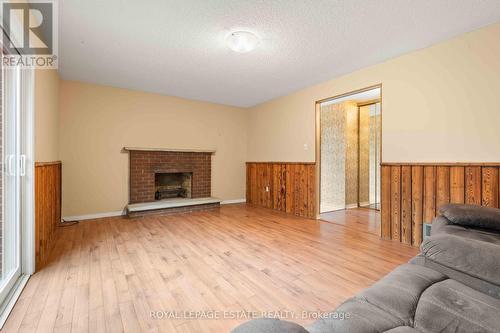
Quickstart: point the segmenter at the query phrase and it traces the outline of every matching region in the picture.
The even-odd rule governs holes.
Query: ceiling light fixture
[[[242,53],[246,53],[252,51],[256,47],[259,42],[259,38],[254,34],[250,32],[246,31],[239,31],[229,34],[226,38],[226,42],[229,48],[236,52]]]

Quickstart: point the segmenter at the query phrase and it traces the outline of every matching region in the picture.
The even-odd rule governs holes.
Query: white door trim
[[[26,173],[23,178],[22,201],[22,259],[22,274],[32,275],[35,271],[35,212],[34,190],[35,179],[34,170],[35,152],[34,148],[35,144],[35,112],[34,108],[35,90],[34,84],[35,82],[35,70],[32,68],[26,68],[22,70],[22,85],[23,97],[22,104],[23,119],[22,130],[24,134],[23,141],[23,153],[26,157]]]

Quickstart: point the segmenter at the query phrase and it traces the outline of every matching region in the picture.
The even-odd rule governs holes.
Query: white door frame
[[[22,274],[31,275],[35,272],[35,204],[34,196],[35,192],[34,183],[35,185],[35,152],[34,148],[35,142],[35,112],[34,108],[35,90],[35,69],[32,68],[22,69],[22,82],[23,98],[21,103],[23,115],[22,131],[24,135],[22,146],[23,153],[26,157],[26,173],[23,180],[22,199],[21,197],[22,207],[22,242],[21,246],[22,256],[21,260],[22,266]]]

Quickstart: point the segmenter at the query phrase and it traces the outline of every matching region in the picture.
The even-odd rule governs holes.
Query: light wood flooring
[[[333,310],[339,303],[375,282],[398,265],[407,261],[416,254],[417,249],[395,242],[381,240],[378,236],[351,226],[299,218],[265,209],[243,204],[224,206],[218,210],[180,215],[148,217],[140,219],[110,218],[82,222],[74,226],[59,228],[57,241],[48,265],[30,279],[2,332],[218,332],[226,332],[247,319],[158,319],[151,316],[151,311],[175,311],[181,316],[181,311],[213,311],[201,314],[210,315],[240,315],[245,311],[293,311],[297,313]],[[314,319],[298,317],[296,321],[306,325]],[[174,312],[153,312],[158,316],[170,314]],[[352,218],[347,214],[345,220]]]
[[[335,211],[321,214],[320,216],[321,220],[337,224],[342,225],[348,228],[357,230],[360,232],[368,232],[376,235],[380,235],[380,211],[367,208],[356,208],[352,209],[348,209]]]

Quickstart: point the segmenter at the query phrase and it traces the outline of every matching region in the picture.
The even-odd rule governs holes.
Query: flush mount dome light
[[[257,45],[259,41],[258,37],[254,34],[250,32],[246,31],[239,31],[229,34],[226,38],[226,42],[229,48],[236,52],[243,53],[249,52],[253,50]]]

